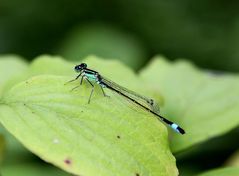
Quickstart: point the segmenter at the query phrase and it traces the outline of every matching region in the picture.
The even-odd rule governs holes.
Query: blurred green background
[[[238,12],[239,2],[234,0],[230,1],[222,0],[217,1],[207,0],[196,1],[184,0],[179,1],[173,0],[150,0],[146,1],[132,0],[127,1],[117,0],[112,1],[108,0],[98,1],[90,0],[86,1],[80,0],[53,0],[49,1],[43,0],[24,0],[20,1],[14,0],[2,0],[0,4],[0,53],[16,53],[30,60],[36,56],[43,53],[58,54],[70,59],[78,59],[89,54],[94,54],[108,58],[117,58],[122,60],[127,64],[136,69],[142,67],[150,58],[156,54],[161,54],[171,59],[182,58],[190,59],[199,66],[211,69],[231,71],[239,71],[239,14]]]
[[[197,1],[183,0],[179,1],[173,0],[130,0],[126,1],[118,0],[104,0],[100,1],[90,0],[86,1],[80,0],[53,0],[49,1],[43,0],[1,0],[0,5],[0,54],[5,54],[12,53],[20,55],[30,61],[35,57],[41,54],[53,54],[60,55],[70,60],[78,60],[90,54],[92,54],[105,58],[117,58],[136,70],[141,68],[154,56],[158,54],[164,55],[171,60],[179,58],[186,58],[202,68],[213,70],[239,72],[239,1],[233,0],[229,1],[223,0],[205,0]],[[233,154],[238,147],[228,137],[238,135],[238,129],[222,137],[232,145],[221,144],[221,148],[215,151],[215,148],[210,148],[212,143],[220,144],[221,139],[216,139],[208,144],[204,144],[205,150],[204,154],[192,151],[190,157],[184,156],[177,156],[179,170],[187,175],[223,165],[228,157]],[[24,158],[31,163],[29,169],[37,166],[31,167],[32,161],[39,163],[39,159],[31,155],[18,144],[21,152],[19,156],[9,152],[6,156],[17,156],[17,158]],[[15,163],[16,158],[8,157],[8,163]],[[13,166],[13,168],[21,168],[21,165]],[[9,173],[13,169],[8,169],[5,173]],[[57,170],[58,174],[66,175]]]

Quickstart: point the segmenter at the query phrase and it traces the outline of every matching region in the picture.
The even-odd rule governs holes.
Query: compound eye
[[[86,63],[82,63],[79,65],[83,68],[87,68],[87,64]]]
[[[76,65],[78,66],[75,66],[75,70],[76,72],[80,72],[82,69],[80,65]]]

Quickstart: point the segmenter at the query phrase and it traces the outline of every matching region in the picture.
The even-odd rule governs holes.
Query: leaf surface
[[[1,167],[1,174],[5,176],[5,175],[8,176],[70,176],[70,174],[63,171],[59,169],[52,167],[52,166],[50,167],[44,164],[36,164],[30,163],[32,164],[26,163],[20,163],[22,164],[17,164],[5,165]]]
[[[108,91],[106,92],[110,97],[103,97],[101,90],[97,86],[91,104],[87,104],[88,99],[91,88],[88,84],[84,83],[80,88],[75,91],[69,91],[74,87],[80,85],[77,81],[71,84],[64,85],[71,77],[43,75],[31,78],[16,85],[4,94],[0,108],[0,119],[2,124],[22,143],[30,150],[46,161],[52,163],[73,174],[92,176],[97,175],[101,176],[114,175],[124,176],[128,175],[139,176],[177,175],[178,173],[175,163],[175,159],[172,155],[168,146],[166,127],[150,114],[134,107],[127,103],[119,100],[120,98]]]
[[[17,75],[20,74],[25,71],[27,67],[27,63],[21,57],[14,55],[0,55],[0,94],[2,93],[4,85],[6,84],[8,80]]]
[[[164,99],[165,106],[163,107],[161,112],[168,118],[179,124],[186,130],[186,134],[182,137],[178,137],[177,135],[173,134],[171,142],[173,152],[178,152],[183,150],[196,144],[223,134],[239,126],[239,122],[239,76],[231,74],[217,74],[207,71],[202,71],[197,68],[188,62],[182,60],[174,63],[169,62],[162,58],[156,58],[150,65],[141,72],[141,78],[147,84],[151,85],[151,89],[161,93]]]

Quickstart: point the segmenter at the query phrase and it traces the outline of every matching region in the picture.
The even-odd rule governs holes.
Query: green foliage
[[[155,58],[150,65],[141,71],[139,75],[117,61],[111,60],[105,61],[94,56],[89,56],[84,60],[90,68],[97,70],[103,75],[123,86],[159,101],[162,115],[179,124],[186,130],[186,134],[182,136],[175,133],[170,129],[170,141],[168,141],[168,135],[166,127],[153,116],[139,108],[134,106],[118,95],[106,90],[108,97],[103,97],[99,86],[96,86],[90,105],[87,103],[91,89],[90,85],[85,82],[80,86],[78,81],[64,84],[76,76],[73,70],[75,64],[66,61],[60,57],[54,57],[45,55],[35,59],[29,66],[25,65],[18,73],[12,74],[6,69],[5,73],[7,78],[0,87],[2,94],[0,101],[0,121],[7,130],[30,151],[45,161],[55,165],[68,172],[78,175],[101,175],[105,176],[117,175],[121,176],[130,175],[134,176],[159,175],[178,175],[175,159],[170,150],[170,145],[173,152],[178,153],[220,136],[237,127],[239,123],[238,118],[238,102],[237,98],[239,93],[238,75],[226,74],[220,75],[207,71],[202,71],[186,61],[179,61],[172,63],[160,57]],[[13,168],[25,168],[30,172],[39,166],[15,163],[15,165],[4,165],[6,173],[10,173]],[[34,171],[42,174],[47,173],[58,173],[56,169],[47,167],[45,171]],[[6,131],[1,131],[8,142],[9,138]],[[72,88],[77,86],[79,87],[72,92]],[[14,69],[15,63],[11,63],[13,71]],[[14,146],[21,146],[18,144],[13,142]],[[17,151],[21,151],[20,147],[16,147]],[[239,172],[233,168],[233,173]]]
[[[210,171],[204,173],[199,175],[200,176],[238,176],[239,170],[239,168],[237,167],[230,167],[226,168],[222,168]]]
[[[21,57],[14,55],[4,55],[0,56],[0,73],[1,77],[0,82],[0,96],[3,90],[3,85],[13,77],[21,73],[27,68],[27,64]]]
[[[72,31],[63,43],[64,44],[61,48],[59,52],[66,58],[73,60],[79,60],[84,58],[90,54],[93,54],[104,58],[113,59],[117,58],[118,59],[135,69],[139,69],[142,66],[146,59],[145,49],[136,38],[130,35],[116,29],[108,25],[96,24],[90,24],[85,26],[80,26]]]
[[[167,117],[175,119],[178,123],[183,125],[186,131],[187,135],[181,138],[174,135],[172,139],[172,150],[175,152],[179,152],[196,144],[210,139],[223,134],[237,127],[239,123],[238,113],[239,115],[239,103],[238,99],[239,95],[239,76],[227,74],[221,75],[208,71],[201,71],[186,61],[180,61],[173,63],[171,63],[159,57],[154,59],[148,67],[141,72],[141,78],[161,93],[165,100],[165,105],[162,109],[162,113]]]
[[[0,79],[0,95],[3,93],[6,87],[5,86],[11,82],[13,83],[11,84],[16,84],[16,82],[14,81],[8,81],[15,77],[19,75],[23,73],[22,72],[26,71],[28,65],[23,58],[20,57],[15,55],[3,55],[1,56],[0,57],[0,70],[1,74]],[[11,136],[4,128],[1,124],[0,126],[1,141],[0,145],[1,155],[1,162],[4,157],[4,163],[16,162],[19,158],[23,159],[26,155],[28,156],[31,154],[25,150],[20,143]]]
[[[177,175],[177,169],[175,165],[175,160],[170,151],[167,139],[167,132],[165,126],[149,114],[123,103],[112,92],[107,92],[110,98],[102,96],[97,89],[91,104],[87,104],[88,96],[90,92],[90,86],[86,84],[82,85],[77,92],[70,89],[80,84],[77,82],[67,85],[63,84],[73,77],[68,77],[52,75],[42,75],[36,76],[19,83],[3,94],[0,110],[1,123],[22,143],[31,151],[36,154],[44,160],[58,166],[67,171],[79,175],[138,175],[159,175]],[[88,63],[93,62],[102,68],[105,65],[105,70],[112,71],[112,69],[118,70],[129,78],[137,88],[140,82],[136,80],[136,76],[128,69],[117,62],[109,61],[107,64],[97,64],[101,62],[91,58]],[[40,59],[31,65],[29,70],[35,70],[32,65],[39,64],[39,69],[45,67],[45,58]],[[60,64],[63,61],[57,59],[54,65],[57,69],[62,68],[64,74],[65,66]],[[49,72],[56,72],[49,64]],[[72,73],[73,64],[68,73]]]
[[[135,54],[129,56],[136,56],[145,51],[151,55],[161,53],[171,58],[185,57],[204,67],[224,70],[239,71],[239,52],[238,48],[239,44],[239,26],[238,1],[230,1],[230,4],[227,0],[213,1],[203,0],[199,1],[183,0],[179,1],[175,0],[156,0],[140,1],[136,0],[124,1],[120,0],[99,2],[95,0],[89,1],[80,0],[76,1],[58,0],[45,1],[25,0],[1,0],[0,13],[0,52],[10,53],[11,52],[21,54],[31,59],[38,54],[43,53],[56,53],[59,43],[65,46],[64,41],[71,41],[71,36],[66,35],[78,26],[85,26],[85,24],[98,22],[99,23],[113,25],[116,30],[123,30],[123,37],[129,44],[125,45],[134,51],[132,52],[117,44],[118,35],[111,35],[107,36],[100,41],[99,35],[94,35],[97,31],[91,32],[93,39],[89,36],[87,41],[83,38],[84,42],[81,40],[70,48],[66,47],[70,50],[76,52],[75,48],[85,44],[89,46],[89,42],[105,44],[104,41],[110,42],[117,47],[109,46],[108,42],[106,42],[106,46],[114,50],[107,50],[109,53],[99,56],[107,56],[114,53],[114,59],[118,56],[125,56],[124,51]],[[144,46],[141,53],[138,49],[138,43],[132,42],[128,33],[133,33]],[[92,54],[95,50],[87,50],[91,47],[84,47],[88,54]],[[103,46],[99,46],[102,50],[94,54],[102,54],[101,51],[107,51]],[[89,31],[94,31],[94,26],[90,27]],[[143,54],[138,58],[144,58]],[[78,58],[82,53],[76,56]],[[106,29],[109,26],[105,25]]]

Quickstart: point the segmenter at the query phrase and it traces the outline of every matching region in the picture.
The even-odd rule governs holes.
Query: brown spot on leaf
[[[70,165],[71,165],[72,161],[69,159],[65,159],[64,162],[65,164]]]

